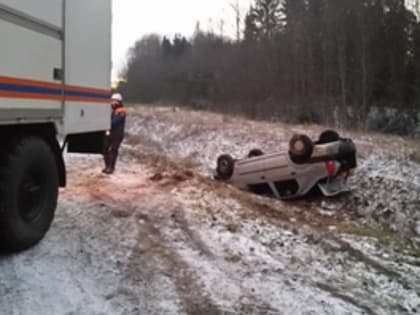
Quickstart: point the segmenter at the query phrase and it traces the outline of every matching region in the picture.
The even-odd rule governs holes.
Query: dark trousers
[[[104,143],[104,151],[103,155],[106,169],[114,171],[115,169],[119,151],[119,148],[123,139],[121,138],[123,137],[116,137],[111,134],[110,136],[106,136]]]

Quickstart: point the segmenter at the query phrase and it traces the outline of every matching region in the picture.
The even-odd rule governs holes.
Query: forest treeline
[[[202,31],[198,25],[191,39],[180,35],[171,38],[149,35],[140,39],[130,51],[126,68],[122,74],[125,80],[119,87],[128,100],[147,102],[166,101],[214,110],[245,114],[255,118],[281,119],[293,122],[315,122],[372,129],[407,134],[420,133],[420,25],[418,1],[390,0],[255,0],[242,19],[237,11],[237,39],[231,39],[215,32]]]

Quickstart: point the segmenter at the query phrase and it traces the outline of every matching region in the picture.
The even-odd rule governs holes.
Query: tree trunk
[[[359,123],[365,125],[366,121],[361,121],[366,118],[369,112],[368,103],[368,61],[367,42],[366,33],[363,28],[361,34],[362,39],[361,52],[361,93],[362,109],[359,115]]]
[[[343,39],[339,39],[338,42],[338,59],[339,69],[340,85],[341,103],[342,109],[346,110],[347,108],[347,56],[345,47],[345,43]]]

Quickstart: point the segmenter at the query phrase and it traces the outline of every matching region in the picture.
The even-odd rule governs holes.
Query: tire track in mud
[[[329,293],[333,296],[339,299],[349,303],[362,310],[367,314],[370,315],[378,315],[371,307],[362,303],[355,298],[347,294],[345,294],[333,286],[329,284],[317,282],[315,285],[322,290]]]
[[[310,211],[313,207],[314,200],[309,201],[299,201],[289,209],[286,204],[282,204],[276,200],[266,199],[251,195],[246,192],[240,191],[223,183],[219,183],[204,177],[198,174],[194,174],[192,181],[192,186],[197,186],[204,190],[209,190],[234,199],[243,205],[243,209],[247,209],[243,217],[265,217],[273,224],[281,227],[298,231],[311,238],[313,234],[318,234],[317,238],[320,239],[324,238],[328,240],[334,241],[340,244],[340,251],[344,252],[357,261],[361,262],[366,266],[387,277],[390,281],[394,281],[406,288],[412,287],[409,281],[398,272],[378,262],[332,233],[327,227],[336,225],[340,226],[344,220],[349,220],[349,217],[345,218],[340,215],[333,217],[326,217]],[[375,314],[372,307],[363,302],[363,298],[359,303],[358,299],[352,297],[351,293],[345,292],[331,285],[326,286],[318,285],[316,280],[313,285],[331,294],[336,298],[351,304],[369,314]],[[180,162],[171,160],[165,156],[141,154],[141,161],[147,164],[149,157],[153,161],[152,165],[159,168],[160,171],[165,170],[169,172],[186,172],[190,170]],[[306,225],[310,227],[310,232],[301,230],[302,225]]]
[[[224,269],[217,256],[212,252],[203,240],[191,227],[191,222],[188,221],[186,214],[182,207],[177,207],[176,212],[171,217],[177,226],[178,230],[184,233],[183,243],[191,245],[191,248],[195,248],[201,255],[205,256],[206,260],[222,274],[224,278],[223,281],[227,280],[237,286],[241,292],[239,300],[240,305],[236,307],[240,309],[239,313],[255,314],[255,315],[279,314],[280,311],[274,308],[270,305],[256,298],[253,294],[251,289],[243,287],[238,281],[231,276],[229,271]],[[232,311],[223,310],[223,314],[237,314],[238,310]]]
[[[161,222],[157,222],[152,216],[137,213],[137,217],[145,222],[140,228],[137,245],[129,259],[129,263],[127,271],[130,275],[134,273],[136,274],[141,273],[146,279],[154,275],[146,275],[142,269],[143,264],[139,264],[139,261],[160,261],[162,270],[169,279],[176,285],[177,297],[181,299],[181,306],[187,314],[192,315],[208,314],[213,315],[225,314],[225,311],[221,309],[212,299],[210,293],[205,290],[205,285],[201,280],[199,275],[195,269],[183,259],[184,258],[169,245],[170,243],[163,234],[160,226]],[[148,243],[152,246],[144,250],[144,242]],[[202,253],[206,252],[194,243],[195,247],[200,249]]]
[[[212,294],[208,292],[197,268],[185,259],[177,249],[179,244],[197,252],[205,261],[211,264],[212,268],[216,268],[231,284],[238,285],[236,280],[230,277],[228,272],[219,264],[217,259],[200,236],[193,230],[194,223],[188,221],[182,206],[178,201],[171,202],[168,193],[178,182],[185,180],[185,176],[175,174],[164,178],[156,184],[148,185],[148,192],[157,199],[157,204],[153,204],[153,198],[147,198],[148,207],[144,208],[132,205],[145,203],[145,195],[136,198],[122,201],[114,198],[106,193],[107,187],[95,180],[87,181],[91,197],[104,203],[106,207],[111,209],[111,215],[116,218],[130,218],[138,222],[138,231],[137,242],[128,260],[128,264],[125,268],[126,279],[121,284],[115,295],[123,295],[140,303],[139,299],[135,297],[135,289],[127,289],[127,282],[134,288],[139,282],[154,282],[155,277],[162,274],[175,284],[177,294],[175,298],[181,298],[181,305],[187,314],[239,314],[237,312],[217,304],[212,299]],[[241,298],[240,307],[241,311],[253,309],[252,314],[275,314],[279,312],[263,301],[258,301],[249,289],[241,287]],[[121,189],[130,196],[135,196],[125,188]],[[119,195],[118,188],[114,190],[114,194]],[[159,198],[167,198],[163,201],[159,201]],[[161,196],[157,193],[155,189],[160,191]],[[116,296],[109,296],[110,300]]]
[[[208,259],[212,254],[205,244],[190,228],[188,223],[183,215],[182,208],[175,204],[165,210],[158,210],[157,208],[163,209],[171,203],[166,200],[164,204],[157,203],[153,205],[154,201],[151,196],[159,199],[158,193],[153,186],[169,187],[171,183],[163,183],[159,186],[151,182],[147,187],[147,197],[137,195],[137,191],[131,192],[124,188],[120,192],[118,188],[114,188],[113,195],[128,194],[133,199],[118,200],[108,194],[106,184],[99,187],[96,179],[87,180],[87,189],[92,199],[103,202],[111,211],[111,215],[117,218],[129,218],[137,222],[138,233],[136,243],[131,253],[124,271],[126,275],[115,295],[107,297],[111,299],[118,295],[134,300],[134,304],[145,305],[136,295],[136,287],[140,283],[148,283],[156,281],[156,277],[163,275],[171,281],[176,286],[176,294],[173,299],[181,299],[181,307],[188,315],[196,315],[207,314],[211,315],[228,314],[227,310],[223,310],[211,299],[211,294],[207,292],[198,272],[170,245],[174,241],[168,239],[162,231],[170,225],[172,220],[182,234],[182,241]],[[141,208],[135,204],[148,204],[148,208]],[[145,292],[146,296],[152,300],[155,298]],[[132,288],[126,288],[128,283]],[[139,310],[140,314],[143,310]]]
[[[145,154],[129,150],[128,156],[134,157],[156,174],[161,175],[162,179],[156,182],[150,181],[144,184],[131,187],[114,187],[114,193],[123,196],[123,200],[108,197],[105,187],[101,187],[102,183],[94,179],[86,185],[100,187],[92,192],[92,199],[101,200],[113,209],[112,215],[116,217],[124,217],[143,222],[138,224],[137,244],[125,269],[126,281],[121,283],[122,294],[128,296],[137,301],[135,283],[155,282],[158,274],[162,274],[175,285],[176,292],[170,299],[179,301],[180,308],[189,314],[209,313],[213,314],[238,313],[231,310],[225,310],[215,302],[205,285],[198,269],[176,249],[180,242],[197,252],[229,278],[229,271],[224,270],[205,243],[195,233],[181,206],[175,202],[172,204],[168,193],[179,184],[179,178],[187,178],[186,186],[197,187],[204,191],[211,191],[225,198],[236,200],[242,205],[243,218],[267,218],[273,225],[288,229],[294,229],[304,236],[307,231],[301,229],[304,224],[310,226],[309,236],[314,233],[318,233],[317,239],[336,240],[333,233],[328,234],[327,226],[341,223],[339,218],[326,218],[306,210],[312,206],[304,201],[293,206],[274,200],[261,198],[203,177],[198,174],[192,174],[188,167],[181,162],[172,160],[165,156]],[[367,255],[348,244],[337,251],[345,251],[348,255],[400,283],[400,278],[392,269],[373,263]],[[353,297],[352,293],[344,291],[338,287],[330,286],[324,290],[339,299],[369,313],[369,301],[356,294],[357,298]],[[245,302],[249,305],[242,305],[242,310],[255,309],[271,311],[270,307],[258,302],[252,295],[244,290]],[[178,240],[168,237],[168,228],[180,231]],[[152,198],[158,200],[159,196],[167,199],[164,203],[150,204]],[[148,204],[147,209],[137,205]],[[236,283],[235,279],[231,278],[230,283]]]

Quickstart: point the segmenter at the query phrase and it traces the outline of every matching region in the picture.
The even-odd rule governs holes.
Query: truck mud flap
[[[105,130],[100,132],[96,132],[77,134],[67,136],[66,140],[67,146],[67,152],[72,153],[76,153],[99,154],[103,154],[104,148],[105,134]]]

